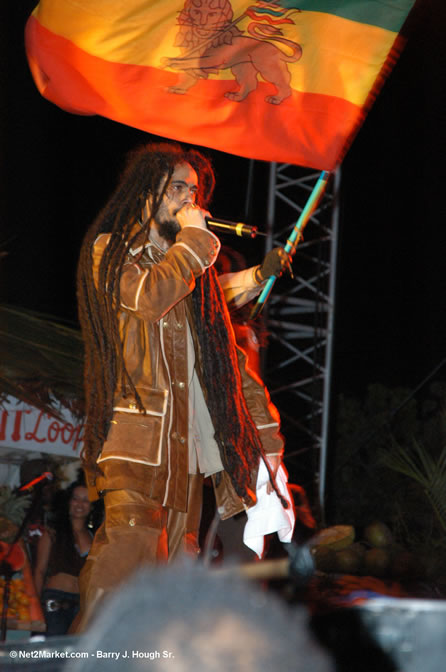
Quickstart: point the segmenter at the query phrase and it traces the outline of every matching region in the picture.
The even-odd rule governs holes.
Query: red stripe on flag
[[[26,26],[26,39],[29,64],[40,93],[45,97],[67,111],[79,114],[97,114],[159,136],[209,147],[229,153],[250,158],[296,164],[323,170],[333,170],[341,159],[347,140],[362,120],[362,112],[360,108],[342,99],[318,94],[295,92],[279,105],[265,103],[265,96],[272,93],[271,85],[262,82],[243,102],[234,102],[224,97],[225,93],[234,89],[235,81],[200,80],[186,95],[169,94],[168,87],[176,83],[177,74],[156,68],[109,62],[89,54],[67,40],[43,28],[32,16]]]

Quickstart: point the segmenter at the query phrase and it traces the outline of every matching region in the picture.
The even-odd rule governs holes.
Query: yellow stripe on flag
[[[292,75],[291,84],[292,88],[299,91],[339,97],[359,106],[363,104],[396,38],[396,33],[374,26],[359,23],[333,15],[316,12],[302,12],[294,17],[302,48],[302,58],[294,68],[290,68]]]

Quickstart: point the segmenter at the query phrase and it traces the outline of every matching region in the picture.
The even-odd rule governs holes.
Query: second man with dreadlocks
[[[133,152],[116,191],[87,234],[81,252],[78,275],[79,312],[86,348],[85,372],[87,413],[83,457],[91,494],[105,497],[105,521],[96,535],[80,581],[85,621],[96,599],[117,585],[142,563],[168,562],[184,551],[197,554],[197,534],[200,521],[203,477],[212,477],[219,515],[225,519],[256,504],[256,480],[260,462],[266,465],[270,480],[268,492],[278,491],[274,479],[283,449],[278,415],[260,381],[245,370],[245,354],[236,347],[224,294],[213,267],[220,248],[219,239],[206,228],[205,214],[215,184],[210,162],[199,152],[172,144],[147,145]],[[232,301],[248,301],[258,294],[266,277],[279,274],[289,261],[282,249],[266,256],[263,264],[222,280]]]

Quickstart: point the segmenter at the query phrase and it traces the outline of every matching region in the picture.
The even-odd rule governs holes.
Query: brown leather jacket
[[[135,258],[142,248],[131,251],[122,274],[120,289],[121,293],[120,328],[126,366],[146,409],[146,414],[139,413],[134,398],[115,398],[112,424],[98,461],[105,477],[88,477],[89,486],[94,486],[98,492],[105,489],[130,489],[142,492],[167,507],[186,511],[188,464],[188,375],[186,325],[189,297],[195,285],[195,279],[214,263],[220,248],[219,239],[211,232],[194,227],[186,227],[177,236],[176,242],[165,253],[152,243],[147,245],[141,258],[135,264]],[[239,359],[244,393],[250,412],[259,431],[265,453],[277,455],[283,451],[283,442],[279,432],[278,414],[261,382],[245,370],[245,354],[239,350]],[[217,487],[214,479],[217,502],[224,519],[246,508],[233,489],[228,474],[224,474]],[[103,251],[108,242],[109,234],[99,236],[94,246],[93,261],[96,275]],[[253,474],[254,491],[256,474]]]

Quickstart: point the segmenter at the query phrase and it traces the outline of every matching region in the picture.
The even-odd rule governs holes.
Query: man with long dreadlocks
[[[212,476],[218,512],[223,519],[250,508],[256,501],[255,488],[260,462],[266,466],[269,475],[268,492],[281,496],[274,479],[283,449],[278,416],[262,383],[245,370],[245,356],[236,346],[224,295],[213,266],[221,246],[217,237],[206,228],[205,214],[215,184],[210,162],[197,151],[166,143],[144,146],[133,153],[114,194],[87,234],[81,252],[78,275],[79,312],[86,348],[85,376],[87,412],[83,456],[91,496],[104,495],[105,521],[96,535],[80,582],[85,621],[97,599],[141,564],[171,561],[182,551],[197,553],[197,535],[201,512],[203,477]],[[233,300],[246,301],[258,295],[264,279],[279,274],[290,261],[284,251],[273,250],[265,258],[263,264],[234,275],[224,283]]]

